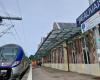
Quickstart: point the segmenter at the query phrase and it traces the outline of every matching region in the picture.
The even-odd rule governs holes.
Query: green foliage
[[[30,55],[29,59],[32,61],[36,59],[35,58],[34,55]]]

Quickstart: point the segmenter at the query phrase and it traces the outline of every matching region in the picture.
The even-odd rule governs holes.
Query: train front
[[[2,47],[0,49],[0,79],[3,78],[5,80],[9,79],[11,76],[12,76],[14,67],[16,67],[16,65],[20,64],[18,63],[20,62],[16,61],[16,55],[18,51],[18,48],[17,48],[13,46],[9,46],[11,45],[7,46],[9,45]]]

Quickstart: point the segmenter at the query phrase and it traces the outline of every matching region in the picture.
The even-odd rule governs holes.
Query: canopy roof
[[[45,52],[49,51],[56,46],[64,41],[65,41],[75,36],[75,34],[79,34],[81,31],[80,27],[76,27],[76,24],[74,23],[54,23],[53,28],[53,29],[47,36],[43,41],[39,47],[36,53],[36,55],[42,55],[43,57],[44,54],[48,54]]]

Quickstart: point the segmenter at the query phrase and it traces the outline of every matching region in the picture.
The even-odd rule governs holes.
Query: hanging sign
[[[92,16],[98,11],[100,10],[100,0],[97,0],[89,6],[80,16],[76,19],[77,27],[81,27],[81,24],[91,17]]]
[[[100,11],[97,12],[92,16],[84,22],[81,24],[81,29],[82,33],[86,32],[86,31],[91,29],[96,26],[96,25],[100,23]]]

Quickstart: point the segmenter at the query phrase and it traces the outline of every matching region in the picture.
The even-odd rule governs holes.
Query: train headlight
[[[20,62],[21,61],[15,61],[12,65],[12,67],[16,67]]]

